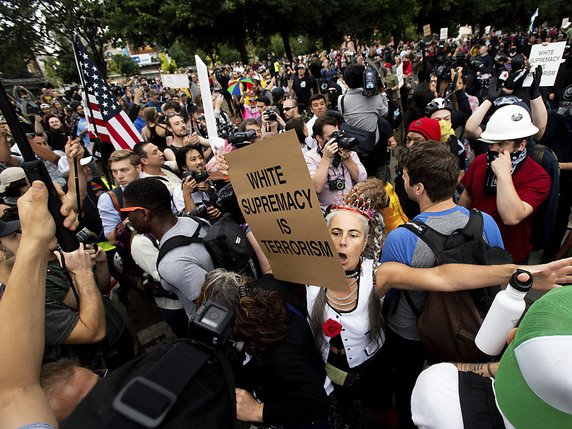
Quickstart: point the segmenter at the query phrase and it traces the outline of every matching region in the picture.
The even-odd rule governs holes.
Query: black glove
[[[543,71],[542,70],[542,66],[538,65],[532,74],[533,78],[529,91],[530,91],[530,100],[533,100],[541,96],[540,91],[540,83],[542,76]]]
[[[524,81],[528,74],[528,70],[524,68],[515,72],[511,73],[505,82],[504,86],[505,88],[513,91],[521,88]]]
[[[485,100],[489,100],[492,103],[494,103],[494,100],[499,97],[503,94],[502,90],[502,86],[498,84],[500,83],[496,77],[490,78],[490,82],[486,92]]]

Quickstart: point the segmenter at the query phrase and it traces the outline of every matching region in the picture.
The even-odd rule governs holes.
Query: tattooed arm
[[[490,362],[488,363],[454,363],[458,370],[462,372],[473,372],[481,376],[485,377],[494,378],[496,374],[498,368],[499,362]]]

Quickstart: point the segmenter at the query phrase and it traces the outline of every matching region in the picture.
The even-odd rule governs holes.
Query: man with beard
[[[66,129],[61,119],[57,116],[51,116],[47,119],[47,123],[48,129],[44,130],[41,119],[37,116],[36,117],[35,128],[36,134],[45,134],[45,137],[48,144],[53,150],[57,150],[64,151],[65,145],[67,141]]]
[[[165,158],[169,161],[175,161],[177,151],[181,148],[190,144],[197,144],[205,147],[205,158],[208,159],[211,155],[212,150],[207,139],[203,138],[196,132],[191,133],[184,119],[180,114],[175,113],[166,116],[165,121],[168,130],[172,135],[171,139],[167,141],[167,147],[164,153]]]

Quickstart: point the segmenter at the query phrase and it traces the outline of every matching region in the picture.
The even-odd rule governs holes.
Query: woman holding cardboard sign
[[[385,293],[391,288],[418,290],[452,291],[477,288],[498,284],[506,284],[518,266],[512,264],[493,266],[484,266],[452,264],[431,268],[412,268],[396,263],[386,263],[376,267],[384,237],[382,218],[370,208],[370,200],[354,192],[332,207],[326,218],[327,226],[347,277],[348,285],[346,291],[335,291],[312,286],[307,286],[307,303],[314,334],[328,374],[327,393],[335,392],[336,400],[341,403],[344,420],[350,419],[348,411],[356,411],[353,401],[358,400],[373,413],[382,413],[391,405],[392,382],[383,345],[385,339],[381,306]],[[551,289],[558,283],[571,283],[572,262],[570,258],[548,264],[525,267],[534,275],[534,287],[540,289]],[[370,241],[373,252],[373,259],[366,259],[369,235],[375,238]],[[361,427],[359,422],[355,423],[350,422],[350,427]],[[364,417],[366,410],[360,410],[359,416]],[[351,405],[345,411],[343,405]]]

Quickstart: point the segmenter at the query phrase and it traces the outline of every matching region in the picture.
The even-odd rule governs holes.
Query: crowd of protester
[[[566,427],[572,423],[571,388],[555,375],[570,370],[569,364],[553,356],[572,352],[569,290],[550,290],[570,282],[572,235],[567,235],[572,197],[572,63],[568,45],[554,87],[541,87],[542,67],[531,69],[527,61],[533,44],[572,39],[569,29],[543,28],[532,34],[495,32],[445,41],[430,37],[414,42],[361,45],[348,37],[337,49],[296,57],[294,62],[274,57],[248,65],[214,65],[209,80],[219,137],[225,138],[225,154],[248,145],[272,145],[271,136],[294,129],[335,249],[347,277],[348,287],[341,291],[279,281],[240,211],[223,154],[212,152],[196,73],[189,74],[189,88],[173,89],[138,75],[109,86],[143,138],[129,151],[100,147],[89,128],[79,87],[62,92],[46,87],[37,95],[20,86],[12,89],[12,101],[31,147],[58,186],[66,226],[79,234],[80,249],[67,253],[55,246],[55,227],[47,209],[47,191],[41,182],[30,183],[21,167],[22,157],[8,124],[0,117],[0,210],[0,337],[3,353],[0,363],[0,427],[52,427],[65,421],[102,376],[141,354],[128,318],[130,295],[136,291],[152,299],[177,338],[190,337],[189,325],[201,304],[209,299],[235,311],[231,339],[245,343],[240,356],[233,356],[237,420],[260,427],[307,428],[462,428],[465,411],[457,393],[460,373],[473,372],[486,379],[499,378],[496,415],[505,427],[527,427],[518,413],[537,413],[547,417],[548,427]],[[417,322],[430,293],[459,291],[505,284],[519,267],[532,272],[534,288],[547,292],[526,315],[515,341],[518,345],[533,336],[561,335],[568,339],[551,345],[555,354],[525,356],[544,382],[515,376],[509,351],[488,362],[455,362],[426,353]],[[468,224],[472,207],[482,212],[482,235],[487,244],[508,250],[511,262],[495,265],[437,264],[436,255],[422,239],[403,225],[415,219],[447,237]],[[233,269],[213,256],[202,241],[211,226],[224,220],[240,226],[255,256],[254,269]],[[542,409],[506,399],[516,379],[543,399]],[[557,323],[539,334],[525,322],[542,324]],[[531,254],[539,249],[543,264],[529,265]],[[533,76],[530,86],[522,86],[527,75]]]

